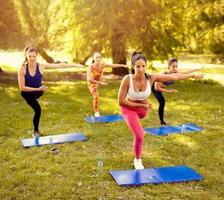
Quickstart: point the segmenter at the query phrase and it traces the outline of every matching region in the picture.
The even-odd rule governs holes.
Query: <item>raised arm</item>
[[[25,72],[26,74],[24,66],[21,66],[18,71],[18,83],[20,91],[26,92],[39,91],[43,91],[47,89],[47,87],[46,86],[42,86],[38,88],[36,88],[25,86]]]
[[[124,64],[112,64],[104,63],[105,68],[106,67],[110,67],[114,68],[121,67],[128,68],[128,66]]]
[[[74,68],[72,67],[81,68],[85,66],[81,64],[74,64],[60,63],[50,64],[52,63],[48,63],[44,64],[40,64],[41,68],[44,69],[53,69],[68,68]]]
[[[203,75],[201,74],[195,75],[197,74],[185,74],[176,73],[172,74],[151,74],[151,80],[150,78],[151,85],[152,85],[154,81],[161,82],[171,81],[184,80],[190,78],[198,79],[203,78]]]

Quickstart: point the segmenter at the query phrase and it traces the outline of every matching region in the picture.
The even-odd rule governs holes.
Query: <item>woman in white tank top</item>
[[[202,75],[188,74],[152,74],[150,75],[146,74],[147,61],[145,56],[139,52],[134,52],[131,59],[132,67],[132,75],[126,75],[123,79],[121,83],[118,95],[118,99],[121,112],[124,118],[134,137],[133,148],[135,155],[134,161],[134,165],[135,169],[144,169],[141,158],[143,142],[144,140],[144,132],[139,119],[144,118],[147,114],[149,110],[151,110],[152,106],[147,100],[147,99],[151,93],[151,86],[155,81],[160,82],[181,80],[189,78],[202,78]]]

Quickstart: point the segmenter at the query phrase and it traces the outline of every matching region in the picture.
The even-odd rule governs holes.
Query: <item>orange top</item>
[[[98,66],[97,67],[94,63],[91,67],[91,70],[92,74],[91,74],[93,79],[97,80],[98,82],[103,74],[104,70],[104,66],[105,65],[101,64]]]

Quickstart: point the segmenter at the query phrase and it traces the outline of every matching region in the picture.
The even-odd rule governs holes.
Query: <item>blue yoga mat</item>
[[[203,177],[192,169],[187,166],[168,166],[170,167],[151,168],[139,170],[114,170],[110,171],[111,176],[114,178],[118,185],[123,186],[133,186],[145,184],[154,184],[169,183],[173,183],[189,181],[198,181],[203,179]]]
[[[54,135],[40,137],[38,138],[33,138],[23,139],[21,140],[24,147],[40,146],[50,144],[57,144],[69,142],[82,141],[88,140],[86,139],[88,138],[84,135],[80,133],[72,133],[68,134]]]
[[[144,131],[150,134],[159,136],[163,136],[176,133],[194,132],[202,131],[203,129],[203,128],[191,123],[188,123],[186,124],[174,126],[164,126],[157,128],[147,128],[143,129],[146,130]]]
[[[92,116],[84,118],[85,120],[86,121],[90,123],[106,123],[120,121],[124,120],[122,116],[120,115],[114,114],[116,115],[108,115],[97,117]]]

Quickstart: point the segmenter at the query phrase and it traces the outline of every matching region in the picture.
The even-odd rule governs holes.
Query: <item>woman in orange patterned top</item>
[[[104,81],[101,81],[102,75],[103,77],[104,67],[108,66],[109,67],[127,67],[127,65],[121,64],[107,64],[102,62],[101,58],[101,54],[98,52],[94,52],[93,55],[93,63],[88,67],[87,72],[87,81],[88,87],[93,97],[93,108],[95,113],[94,116],[96,117],[100,117],[99,108],[99,101],[98,86],[101,85],[106,85],[108,84]]]

